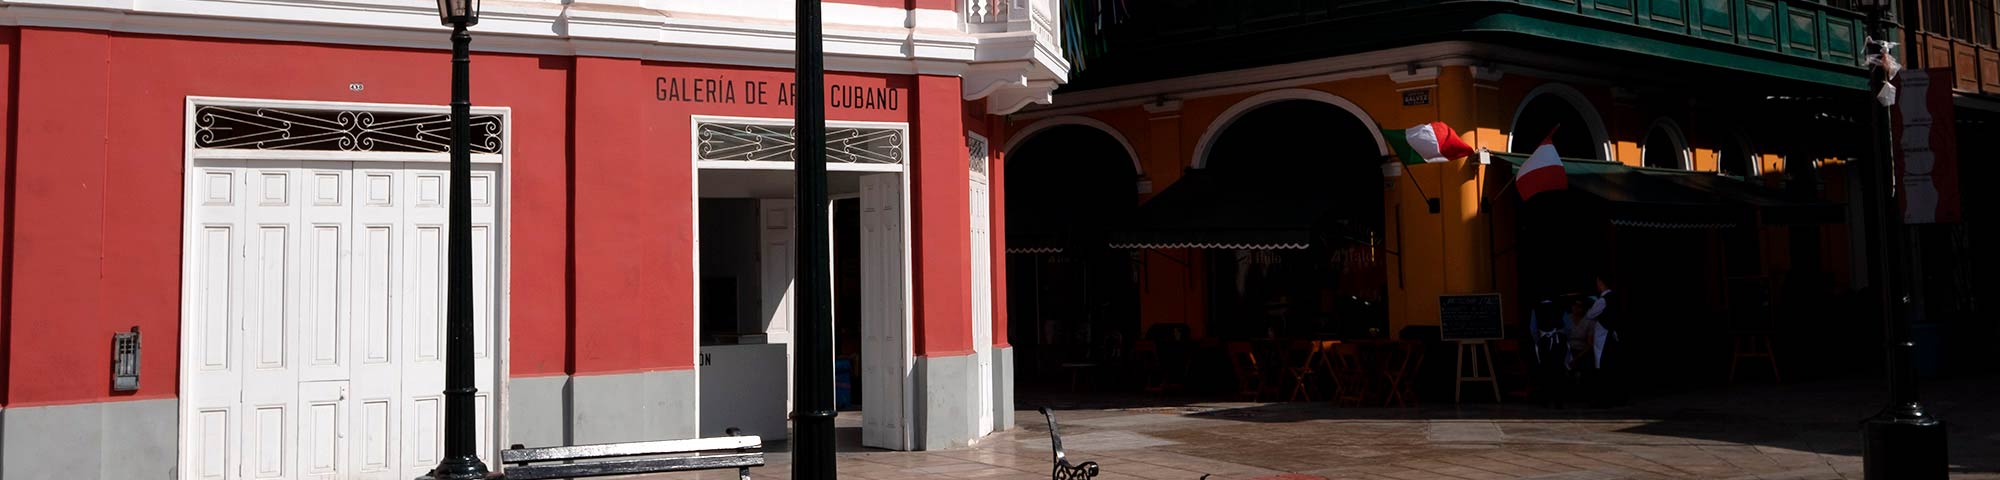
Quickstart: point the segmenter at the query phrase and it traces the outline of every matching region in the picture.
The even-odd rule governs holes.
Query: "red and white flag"
[[[1524,201],[1540,193],[1556,190],[1564,190],[1568,188],[1567,175],[1562,162],[1552,142],[1554,133],[1553,128],[1548,136],[1523,164],[1515,180],[1518,191]]]

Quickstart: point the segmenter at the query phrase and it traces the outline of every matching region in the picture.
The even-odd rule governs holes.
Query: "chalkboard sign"
[[[1501,294],[1440,295],[1440,303],[1441,339],[1446,341],[1459,340],[1482,340],[1503,338],[1503,323]]]

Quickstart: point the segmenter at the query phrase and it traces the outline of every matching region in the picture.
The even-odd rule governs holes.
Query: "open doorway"
[[[770,168],[702,168],[698,170],[697,248],[700,428],[703,436],[720,436],[730,427],[769,439],[788,439],[788,417],[793,408],[793,347],[796,253],[794,173]],[[829,218],[833,269],[837,404],[861,408],[863,445],[894,449],[909,449],[907,421],[911,417],[907,378],[914,365],[907,308],[903,178],[900,172],[834,170],[828,173],[829,210],[816,213]]]

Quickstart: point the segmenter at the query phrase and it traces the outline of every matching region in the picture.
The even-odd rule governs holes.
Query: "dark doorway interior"
[[[841,371],[839,363],[844,362],[846,375],[836,380],[845,380],[845,402],[836,399],[840,411],[858,411],[863,403],[862,388],[863,376],[859,374],[861,354],[861,302],[857,300],[843,301],[839,299],[861,299],[860,258],[859,198],[846,198],[832,200],[833,256],[834,299],[835,349],[837,371]]]
[[[1138,305],[1129,252],[1108,249],[1103,237],[1106,226],[1128,214],[1136,204],[1134,161],[1116,139],[1096,128],[1068,125],[1036,132],[1008,153],[1004,179],[1007,246],[1007,302],[1009,343],[1015,348],[1016,385],[1030,389],[1038,384],[1067,385],[1073,372],[1064,371],[1064,364],[1114,365],[1122,362],[1123,345],[1138,334]]]
[[[1282,198],[1269,204],[1318,211],[1308,248],[1207,249],[1209,306],[1207,332],[1224,340],[1278,337],[1298,338],[1366,335],[1371,328],[1386,336],[1385,284],[1383,157],[1368,124],[1338,107],[1320,102],[1296,100],[1265,105],[1241,117],[1219,135],[1204,166],[1224,182],[1257,184],[1253,194]]]

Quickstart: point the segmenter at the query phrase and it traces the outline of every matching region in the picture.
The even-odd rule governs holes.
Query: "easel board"
[[[1469,340],[1487,340],[1504,338],[1504,330],[1501,295],[1496,293],[1484,294],[1454,294],[1440,295],[1440,339],[1444,341]]]

